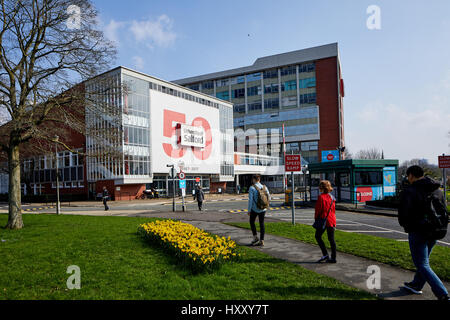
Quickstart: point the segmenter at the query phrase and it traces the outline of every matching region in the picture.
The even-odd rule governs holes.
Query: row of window
[[[219,104],[215,102],[213,102],[207,99],[197,97],[190,94],[157,84],[155,83],[149,82],[149,85],[150,89],[156,90],[161,92],[175,96],[184,99],[202,104],[213,107],[218,109],[219,108]],[[196,85],[192,85],[188,86],[187,87],[193,90],[199,91],[199,86],[197,83]]]
[[[28,172],[24,172],[22,178],[24,181],[28,181],[34,183],[48,183],[56,181],[56,169],[45,169],[43,170],[37,170]],[[84,181],[84,166],[75,167],[58,169],[59,175],[59,180],[63,182],[80,181]]]
[[[54,155],[47,155],[45,156],[40,156],[32,158],[25,159],[22,164],[22,172],[56,168]],[[58,166],[59,168],[79,166],[84,166],[84,156],[79,154],[75,152],[64,151],[58,153]]]
[[[271,98],[267,99],[264,99],[264,110],[275,109],[279,109],[280,105],[280,100],[277,98]],[[300,95],[300,104],[312,104],[316,103],[316,93],[310,93],[308,94],[304,94]],[[290,96],[281,98],[281,107],[291,107],[297,105],[297,96]],[[248,110],[249,112],[261,110],[262,103],[263,102],[259,101],[248,103]],[[245,113],[245,104],[236,104],[233,109],[235,113]]]
[[[150,139],[149,134],[150,134],[148,129],[146,128],[140,127],[124,126],[124,139],[125,145],[147,146],[151,145],[150,144],[149,139]]]
[[[259,81],[264,78],[265,79],[278,78],[278,69],[270,69],[262,72],[239,76],[231,78],[221,79],[215,80],[216,88],[225,87],[230,85],[234,85],[243,83],[248,82]],[[280,75],[282,76],[295,75],[297,71],[297,65],[280,68]],[[310,72],[315,72],[315,63],[306,63],[298,65],[299,73]],[[214,89],[214,80],[209,80],[201,83],[201,90],[210,90]],[[188,88],[193,90],[200,91],[200,84],[196,83],[187,86]]]
[[[300,97],[300,104],[312,104],[316,103],[317,99],[316,97],[316,93],[309,93],[307,94],[301,94]]]
[[[150,175],[150,157],[146,156],[133,156],[129,155],[125,157],[125,175]]]

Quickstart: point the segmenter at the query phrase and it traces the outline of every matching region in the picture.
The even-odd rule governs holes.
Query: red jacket
[[[329,213],[326,225],[328,227],[336,227],[335,200],[330,210],[330,208],[331,202],[332,204],[332,199],[331,195],[324,193],[322,193],[319,197],[316,203],[315,210],[315,219],[320,218],[326,218],[326,215],[327,216],[329,209],[330,211]]]

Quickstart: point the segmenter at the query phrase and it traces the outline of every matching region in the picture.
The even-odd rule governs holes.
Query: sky
[[[116,43],[118,54],[116,63],[169,81],[203,74],[252,65],[257,58],[336,42],[338,43],[345,86],[344,113],[346,146],[352,153],[373,147],[383,150],[386,158],[404,160],[416,158],[426,159],[431,163],[437,163],[437,156],[450,151],[450,0],[398,0],[394,1],[334,0],[309,1],[305,0],[240,0],[214,1],[194,0],[190,1],[174,0],[93,0],[99,12],[99,23],[108,38]],[[379,20],[374,20],[373,4],[379,8]]]

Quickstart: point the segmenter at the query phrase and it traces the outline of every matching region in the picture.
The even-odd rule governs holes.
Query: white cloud
[[[119,38],[117,33],[119,29],[124,27],[126,23],[122,22],[113,20],[111,20],[108,25],[105,26],[104,31],[105,35],[109,40],[113,42],[117,45],[119,46],[120,44]]]
[[[432,97],[427,105],[416,106],[387,103],[381,101],[368,104],[359,110],[356,115],[350,115],[352,121],[347,121],[346,135],[347,145],[354,154],[359,150],[374,147],[384,150],[386,158],[398,159],[402,161],[414,158],[424,158],[433,163],[437,163],[437,155],[450,152],[449,139],[448,133],[450,129],[450,74],[431,92],[420,93]]]
[[[133,20],[131,23],[130,30],[133,34],[137,42],[146,42],[147,46],[153,48],[154,44],[161,47],[168,47],[174,44],[177,35],[172,30],[173,25],[173,21],[167,15],[163,14],[156,19],[156,21],[149,20],[139,21]]]
[[[142,70],[144,67],[145,63],[142,57],[138,56],[133,56],[133,58],[132,58],[134,66],[136,70]]]

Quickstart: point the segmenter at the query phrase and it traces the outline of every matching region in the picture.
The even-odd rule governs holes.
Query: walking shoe
[[[260,241],[253,245],[256,246],[264,247],[264,240],[260,240]]]
[[[437,299],[440,301],[450,301],[450,297],[447,295],[443,296],[442,296]]]
[[[319,263],[323,262],[329,259],[329,257],[327,254],[326,256],[323,256],[316,262]]]
[[[423,293],[421,289],[416,286],[411,282],[407,283],[405,281],[403,288],[404,288],[411,292],[415,294],[419,294],[419,295]]]
[[[337,260],[335,259],[328,259],[327,258],[326,263],[337,263]]]
[[[259,241],[259,238],[257,237],[255,237],[253,241],[251,243],[252,246],[256,245]]]

